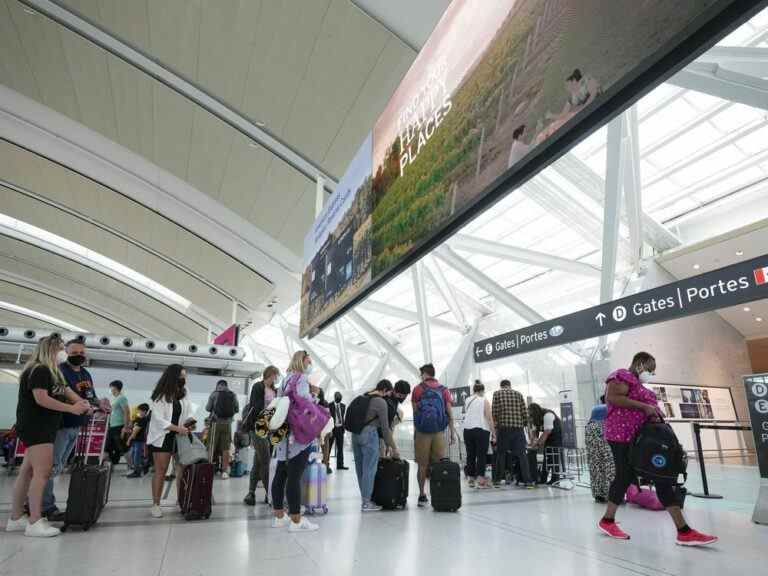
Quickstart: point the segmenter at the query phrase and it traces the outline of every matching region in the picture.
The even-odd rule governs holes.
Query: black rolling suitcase
[[[409,488],[409,464],[406,460],[384,459],[380,459],[377,471],[375,478],[372,499],[376,504],[386,509],[406,508],[407,504],[407,500]]]
[[[435,511],[449,511],[454,512],[459,510],[462,504],[461,485],[461,465],[448,459],[444,459],[431,465],[430,470],[430,496],[432,507]]]
[[[99,520],[100,515],[108,500],[111,478],[111,465],[103,461],[105,437],[101,445],[101,451],[97,463],[89,464],[87,460],[88,450],[93,432],[92,422],[90,420],[83,428],[84,441],[76,443],[76,453],[71,473],[67,503],[62,531],[66,531],[69,526],[80,526],[86,532]],[[109,430],[109,419],[107,419],[105,430]]]

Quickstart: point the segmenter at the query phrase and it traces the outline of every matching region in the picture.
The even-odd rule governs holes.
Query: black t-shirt
[[[57,398],[60,394],[61,390],[55,383],[52,373],[46,366],[40,365],[23,372],[20,378],[16,418],[18,432],[22,435],[29,433],[40,434],[44,435],[49,432],[55,432],[59,428],[62,416],[61,412],[42,407],[35,401],[33,389],[42,389],[47,391],[50,397]]]
[[[137,417],[135,425],[139,427],[140,431],[136,437],[134,441],[142,442],[146,442],[147,433],[150,419],[149,415],[144,417]]]

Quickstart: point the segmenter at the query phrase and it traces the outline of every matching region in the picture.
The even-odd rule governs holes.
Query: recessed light
[[[757,317],[754,319],[758,322],[762,322],[763,320],[763,318],[761,317]]]
[[[249,143],[249,147],[254,148],[259,148],[260,146],[261,145],[255,142],[251,141]]]
[[[693,267],[693,269],[698,270],[702,267],[698,264],[694,264]]]
[[[742,250],[738,250],[737,252],[736,250],[736,255],[739,256],[743,256],[744,252]]]
[[[38,13],[30,8],[27,7],[23,8],[23,9],[26,14],[33,15],[37,15]]]
[[[743,310],[745,312],[750,312],[751,310],[751,308],[749,307],[744,307]]]

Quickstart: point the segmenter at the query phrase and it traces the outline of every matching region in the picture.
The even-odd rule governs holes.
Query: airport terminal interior
[[[768,1],[502,0],[0,0],[0,575],[304,576],[480,574],[666,576],[767,573],[768,551]]]

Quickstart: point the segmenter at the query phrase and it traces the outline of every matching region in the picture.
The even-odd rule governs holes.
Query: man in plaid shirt
[[[496,449],[496,460],[493,472],[493,486],[499,488],[507,470],[509,453],[511,452],[512,457],[517,457],[520,465],[522,480],[526,487],[534,487],[527,457],[525,429],[528,425],[528,411],[522,393],[512,389],[510,380],[501,380],[500,389],[493,394],[492,414],[496,427],[497,444]]]

